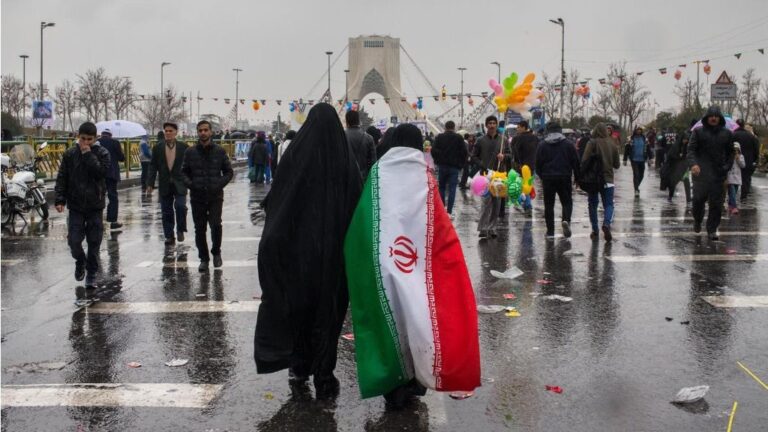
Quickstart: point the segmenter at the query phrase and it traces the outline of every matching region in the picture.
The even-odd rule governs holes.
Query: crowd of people
[[[636,128],[624,144],[617,141],[614,127],[600,123],[577,142],[564,135],[558,122],[549,122],[541,134],[535,134],[525,120],[517,124],[513,133],[501,131],[496,116],[486,117],[483,134],[460,134],[451,120],[437,137],[424,136],[414,125],[404,124],[381,132],[375,128],[362,129],[358,111],[347,111],[345,131],[335,110],[328,104],[315,105],[299,132],[289,131],[280,144],[263,133],[257,133],[248,152],[251,183],[273,183],[261,205],[267,215],[258,254],[259,278],[262,298],[255,339],[255,360],[260,374],[290,369],[290,386],[303,387],[312,376],[318,397],[333,397],[340,389],[334,374],[337,343],[349,301],[344,263],[345,236],[355,212],[379,224],[369,209],[360,208],[361,195],[368,196],[376,212],[380,193],[419,194],[422,189],[428,200],[433,187],[443,204],[427,209],[447,236],[458,241],[450,221],[455,218],[456,189],[468,187],[469,179],[495,171],[523,173],[525,166],[541,180],[547,240],[555,237],[555,200],[560,199],[562,235],[570,238],[574,191],[579,187],[587,196],[592,240],[612,241],[613,200],[617,186],[614,171],[620,168],[621,157],[632,164],[634,195],[637,200],[646,167],[656,161],[662,188],[668,190],[668,199],[673,201],[677,184],[682,182],[694,220],[693,231],[701,232],[706,205],[710,206],[705,228],[710,240],[717,239],[726,190],[731,214],[738,214],[738,198],[747,199],[759,152],[758,139],[742,121],[732,133],[718,107],[711,107],[700,121],[700,125],[671,136]],[[185,241],[187,211],[186,198],[189,193],[201,272],[207,272],[212,257],[214,267],[221,267],[223,190],[234,176],[226,151],[214,142],[210,122],[197,123],[198,140],[193,146],[177,140],[178,125],[168,121],[163,126],[163,138],[151,149],[146,141],[141,146],[144,193],[158,192],[166,246]],[[98,137],[94,123],[86,122],[79,127],[77,144],[65,152],[57,178],[55,206],[59,213],[68,208],[68,241],[75,264],[75,278],[92,288],[95,282],[105,206],[110,229],[119,229],[117,197],[118,163],[125,159],[120,146],[107,130]],[[506,199],[487,193],[482,197],[477,232],[482,242],[496,237],[499,219],[505,216]],[[391,170],[400,160],[424,171],[424,177],[413,177],[414,191],[378,183],[378,160]],[[396,406],[412,396],[423,395],[426,383],[411,376],[381,393]],[[391,214],[403,224],[413,223],[406,207]],[[528,195],[522,199],[521,213],[531,217],[533,205]],[[399,256],[409,258],[408,240],[397,239],[404,248]],[[604,209],[602,224],[598,219],[598,204]],[[467,272],[461,257],[457,271]],[[395,276],[387,282],[409,283]],[[473,390],[464,383],[453,390]],[[206,234],[211,229],[211,249]],[[366,232],[378,233],[377,225]],[[87,254],[81,244],[87,240]]]

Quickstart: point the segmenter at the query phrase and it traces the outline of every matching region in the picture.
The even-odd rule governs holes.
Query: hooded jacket
[[[582,162],[586,162],[592,155],[596,153],[600,155],[602,161],[603,173],[603,177],[606,183],[610,184],[614,184],[614,170],[620,168],[620,156],[614,140],[608,136],[608,131],[604,124],[598,123],[595,127],[591,138],[586,145],[582,158]]]
[[[536,174],[543,179],[549,179],[570,178],[573,174],[578,180],[580,171],[580,163],[574,144],[569,140],[560,132],[549,133],[539,145],[537,149],[535,170]]]
[[[697,165],[701,168],[701,174],[693,178],[696,180],[703,181],[723,182],[733,163],[733,133],[725,127],[725,119],[720,110],[717,106],[711,106],[701,120],[702,126],[693,130],[688,145],[688,163],[690,167]],[[718,125],[712,127],[706,122],[709,116],[716,116],[720,119]]]

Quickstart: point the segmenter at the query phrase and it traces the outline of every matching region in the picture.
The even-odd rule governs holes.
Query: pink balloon
[[[490,79],[488,82],[489,85],[491,89],[495,90],[498,85],[499,87],[499,84],[496,79]]]
[[[498,96],[502,96],[504,95],[504,91],[503,86],[497,84],[497,85],[494,89],[495,95]]]
[[[486,193],[488,189],[489,181],[486,177],[478,173],[472,180],[471,186],[471,190],[474,195],[478,196],[482,196]]]

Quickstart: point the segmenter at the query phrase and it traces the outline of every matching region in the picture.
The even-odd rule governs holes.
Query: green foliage
[[[13,136],[22,135],[22,128],[18,120],[11,114],[6,112],[2,112],[0,121],[3,129],[8,129]]]

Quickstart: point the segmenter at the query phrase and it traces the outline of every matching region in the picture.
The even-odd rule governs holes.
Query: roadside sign
[[[726,71],[723,71],[718,78],[715,83],[711,85],[711,101],[735,101],[737,98],[737,85],[731,80]]]
[[[726,71],[723,71],[720,75],[716,81],[716,84],[734,84],[728,75]]]

